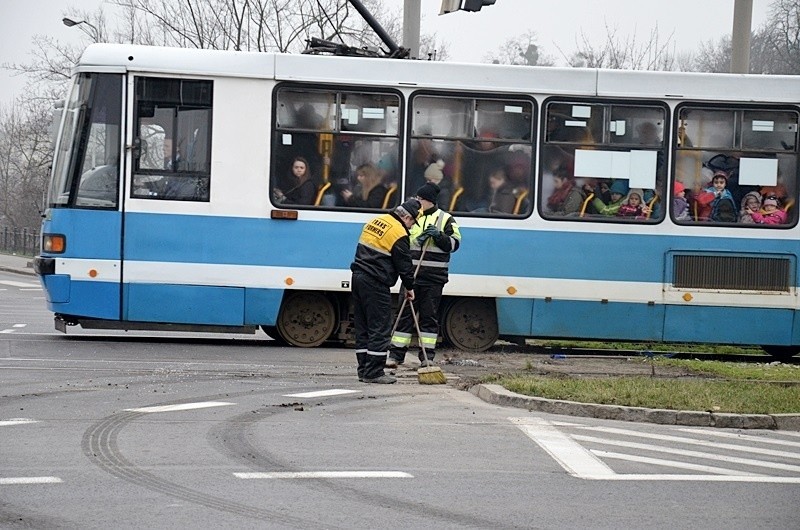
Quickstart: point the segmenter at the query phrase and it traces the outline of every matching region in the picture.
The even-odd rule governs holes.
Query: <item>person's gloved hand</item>
[[[416,241],[418,245],[423,246],[427,240],[430,236],[423,232],[421,235],[416,238]]]
[[[428,237],[432,237],[435,241],[441,234],[441,230],[434,225],[428,225],[423,232],[423,235],[427,235]]]

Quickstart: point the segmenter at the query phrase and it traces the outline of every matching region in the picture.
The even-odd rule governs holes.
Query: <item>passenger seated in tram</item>
[[[643,203],[643,191],[640,189],[631,189],[619,208],[615,216],[620,217],[631,218],[639,220],[646,219],[648,214],[650,211],[649,207]]]
[[[424,173],[425,181],[436,184],[440,190],[437,201],[438,208],[449,211],[453,190],[451,179],[445,175],[446,164],[441,158],[435,162],[431,163]]]
[[[788,216],[787,212],[780,208],[778,197],[770,196],[764,199],[761,211],[748,210],[753,220],[757,224],[768,224],[773,225],[786,223]]]
[[[618,212],[624,201],[629,191],[628,181],[619,179],[614,181],[608,189],[609,199],[607,203],[603,201],[602,194],[602,189],[598,190],[600,193],[595,193],[595,197],[591,203],[594,212],[600,215],[607,216],[615,216]]]
[[[489,202],[489,212],[510,214],[513,213],[516,201],[512,186],[509,182],[504,168],[497,166],[489,175],[489,187],[491,195]]]
[[[557,168],[553,174],[553,179],[554,190],[547,201],[546,207],[549,213],[554,215],[573,216],[579,215],[586,196],[583,190],[577,184],[575,177],[570,174],[566,168]]]
[[[378,169],[372,164],[363,164],[356,169],[356,175],[357,183],[353,191],[347,188],[340,191],[344,205],[349,207],[368,208],[373,208],[378,209],[383,207],[384,199],[388,191],[382,182],[382,176]]]
[[[293,159],[291,169],[290,187],[286,192],[277,187],[273,189],[273,200],[278,203],[298,205],[313,205],[316,197],[316,187],[311,178],[311,173],[309,165],[305,158],[298,156]]]
[[[760,193],[756,191],[751,191],[744,196],[741,202],[741,208],[739,214],[739,222],[743,224],[756,224],[752,216],[752,212],[757,212],[761,210],[762,204],[762,197]]]
[[[697,197],[698,207],[698,220],[709,220],[717,222],[736,222],[737,218],[737,209],[731,192],[726,188],[729,175],[725,171],[717,170],[712,177],[711,185],[703,190]]]

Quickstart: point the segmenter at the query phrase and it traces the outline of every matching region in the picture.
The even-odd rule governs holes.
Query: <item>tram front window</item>
[[[62,129],[56,148],[53,173],[48,203],[52,207],[116,208],[118,201],[121,116],[122,76],[113,74],[81,74],[76,79],[65,107]]]

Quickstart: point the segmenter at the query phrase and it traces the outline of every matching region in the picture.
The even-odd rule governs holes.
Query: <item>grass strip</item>
[[[750,414],[800,413],[800,385],[789,383],[768,383],[748,381],[687,379],[665,379],[640,376],[597,378],[578,378],[567,376],[552,377],[520,374],[516,375],[499,375],[487,377],[485,381],[501,385],[513,392],[526,395],[581,402],[679,410],[688,410]]]

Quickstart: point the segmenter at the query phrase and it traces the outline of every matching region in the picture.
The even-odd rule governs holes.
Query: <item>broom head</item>
[[[446,384],[446,378],[441,368],[433,366],[427,366],[418,368],[418,382],[421,384]]]

